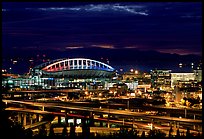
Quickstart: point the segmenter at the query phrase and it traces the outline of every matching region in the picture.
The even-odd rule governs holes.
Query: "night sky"
[[[61,2],[39,3],[23,2],[4,2],[2,5],[2,44],[3,68],[13,67],[14,71],[20,73],[28,71],[28,67],[25,61],[31,58],[36,58],[36,55],[44,56],[49,59],[82,57],[95,59],[104,62],[109,61],[109,64],[117,68],[135,68],[143,70],[148,70],[152,68],[167,68],[176,67],[179,62],[198,62],[202,54],[201,36],[202,28],[202,2],[156,2],[148,3],[134,2],[128,3],[124,2],[118,3],[90,3],[85,2],[81,3]],[[24,59],[24,62],[19,62],[15,65],[11,65],[10,58],[17,59]],[[22,67],[23,63],[25,66],[24,70]],[[18,64],[18,68],[14,68]]]

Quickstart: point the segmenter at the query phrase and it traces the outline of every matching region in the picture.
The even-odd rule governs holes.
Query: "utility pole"
[[[110,107],[108,105],[109,110],[108,117],[108,128],[110,128],[109,117],[110,119]]]
[[[127,109],[129,109],[129,100],[128,98],[127,105]]]

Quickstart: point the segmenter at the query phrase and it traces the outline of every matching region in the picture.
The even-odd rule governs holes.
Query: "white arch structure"
[[[49,72],[61,71],[66,70],[79,70],[92,69],[99,70],[110,71],[114,71],[114,68],[106,64],[99,61],[94,60],[90,59],[80,58],[75,58],[71,59],[59,59],[49,62],[43,64],[38,66],[43,68],[41,70]]]

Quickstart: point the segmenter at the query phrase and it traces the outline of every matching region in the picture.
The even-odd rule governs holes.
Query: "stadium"
[[[32,76],[39,76],[42,78],[74,78],[78,79],[97,78],[110,78],[114,76],[115,74],[115,69],[109,65],[106,64],[99,61],[94,60],[90,59],[80,58],[75,58],[71,59],[67,58],[68,59],[59,59],[50,61],[37,66],[30,70],[32,71],[30,72]]]
[[[108,89],[114,85],[112,84],[118,83],[116,70],[114,68],[107,64],[102,62],[91,59],[81,58],[65,58],[61,59],[58,59],[49,61],[36,66],[30,70],[29,75],[25,77],[8,78],[3,81],[4,86],[8,85],[13,88],[38,89],[52,89],[67,88],[90,89]],[[137,86],[138,82],[134,82],[136,83],[128,83],[126,84],[130,87],[128,88],[134,88]]]

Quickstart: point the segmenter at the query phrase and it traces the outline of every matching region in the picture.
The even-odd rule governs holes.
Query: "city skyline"
[[[202,74],[202,2],[2,2],[2,63],[1,124],[2,137],[13,138],[31,138],[35,139],[50,138],[66,138],[83,139],[112,138],[120,139],[129,138],[203,138],[202,113],[202,89],[203,85]]]
[[[26,59],[30,56],[28,60],[38,54],[42,55],[44,54],[51,59],[75,57],[81,57],[92,58],[97,60],[108,59],[113,66],[123,68],[129,66],[132,68],[140,68],[146,66],[144,69],[159,67],[166,64],[166,68],[171,67],[171,63],[174,67],[180,62],[186,61],[190,63],[197,62],[201,57],[201,29],[202,23],[201,6],[201,2],[189,2],[185,3],[179,2],[130,2],[132,3],[122,2],[112,3],[101,2],[89,3],[85,2],[81,3],[73,2],[58,2],[54,3],[46,2],[29,3],[13,2],[4,2],[2,6],[2,25],[3,41],[2,45],[3,55],[3,59],[18,57]],[[10,66],[7,62],[3,60],[3,65]],[[145,66],[144,61],[147,62]]]

